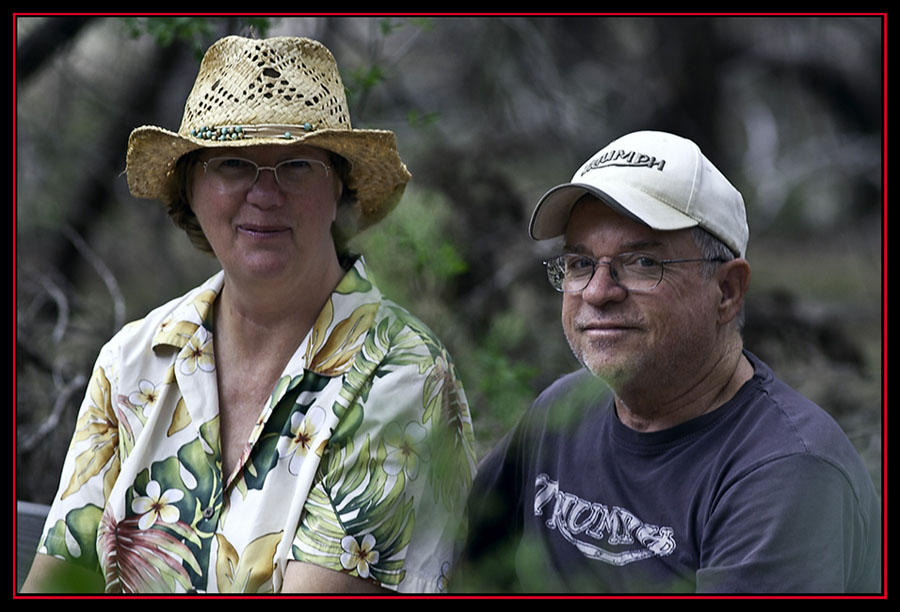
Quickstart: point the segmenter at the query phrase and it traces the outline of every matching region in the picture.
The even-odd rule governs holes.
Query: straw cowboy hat
[[[391,131],[352,129],[343,85],[334,58],[328,49],[316,41],[304,38],[284,37],[257,40],[230,35],[214,43],[204,56],[193,88],[186,102],[181,125],[177,133],[153,126],[138,127],[129,136],[126,164],[128,187],[134,196],[161,200],[171,207],[180,195],[175,169],[179,157],[202,148],[305,144],[328,150],[345,158],[351,165],[347,187],[356,191],[357,198],[353,234],[379,221],[398,203],[411,176],[398,154],[395,135]]]

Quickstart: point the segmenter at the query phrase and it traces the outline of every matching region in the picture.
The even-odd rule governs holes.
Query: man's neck
[[[616,390],[615,404],[619,420],[631,429],[642,432],[661,431],[713,411],[728,402],[753,375],[753,367],[738,347],[738,351],[732,351],[711,366],[691,384],[673,391],[673,387],[655,386],[649,393],[647,384],[633,390]]]

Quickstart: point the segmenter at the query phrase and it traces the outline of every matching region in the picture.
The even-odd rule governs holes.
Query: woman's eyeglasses
[[[331,166],[322,161],[309,159],[290,159],[282,161],[274,166],[260,166],[251,160],[235,157],[215,157],[201,163],[206,175],[215,186],[224,192],[231,192],[247,190],[257,181],[260,170],[273,170],[276,182],[280,188],[287,192],[296,193],[304,191],[316,176],[320,176],[322,171],[327,177]]]

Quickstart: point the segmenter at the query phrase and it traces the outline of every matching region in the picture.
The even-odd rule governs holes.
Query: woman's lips
[[[275,237],[283,234],[289,231],[289,228],[285,226],[246,224],[241,224],[237,226],[238,231],[244,234],[260,238]]]

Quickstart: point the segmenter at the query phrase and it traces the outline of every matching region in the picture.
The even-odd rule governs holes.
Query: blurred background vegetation
[[[834,414],[863,456],[879,491],[882,485],[883,78],[883,21],[877,17],[771,17],[211,18],[18,17],[16,24],[16,387],[16,495],[19,500],[50,503],[92,364],[101,345],[124,324],[200,283],[217,270],[216,261],[195,251],[157,203],[130,197],[123,174],[126,139],[131,129],[146,123],[176,130],[203,51],[220,35],[303,35],[320,40],[334,52],[344,78],[354,126],[392,129],[414,178],[400,206],[387,220],[357,240],[383,291],[427,322],[448,345],[461,372],[472,408],[480,458],[517,419],[540,390],[576,366],[559,327],[559,298],[547,283],[540,261],[557,245],[532,242],[525,232],[532,207],[545,190],[569,179],[579,164],[616,136],[642,128],[671,131],[693,139],[744,194],[749,211],[753,276],[747,306],[746,344],[787,381]]]

